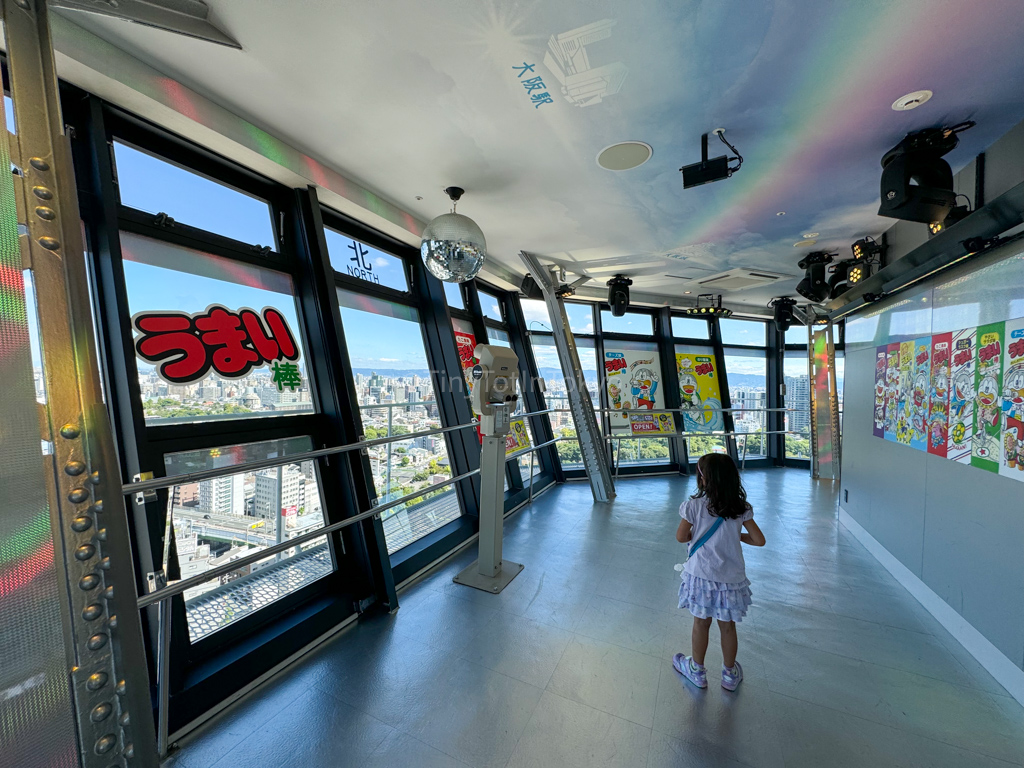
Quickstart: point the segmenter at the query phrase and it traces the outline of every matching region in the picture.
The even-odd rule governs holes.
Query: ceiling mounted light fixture
[[[820,233],[816,232],[811,232],[807,233],[804,233],[800,236],[805,239],[810,239],[818,237]]]
[[[806,239],[795,242],[792,247],[807,247],[815,245],[818,241],[815,239]]]
[[[916,108],[922,105],[931,99],[933,95],[932,90],[923,89],[906,94],[893,102],[891,106],[892,110],[897,111],[908,111]]]
[[[700,294],[697,298],[697,305],[683,310],[683,314],[692,317],[702,317],[706,318],[710,317],[729,318],[732,314],[732,310],[722,306],[722,297],[720,293],[717,297],[713,294]]]
[[[604,169],[618,172],[633,169],[647,162],[653,154],[653,149],[649,144],[639,141],[626,141],[610,145],[601,150],[597,157],[597,164]]]
[[[833,255],[823,251],[817,251],[809,254],[798,262],[798,266],[805,271],[805,276],[796,287],[796,291],[802,296],[813,302],[822,302],[828,297],[830,289],[826,279],[826,265],[833,261]]]
[[[421,255],[428,270],[436,277],[444,282],[461,283],[473,279],[480,271],[486,259],[486,241],[478,225],[471,219],[455,212],[456,206],[465,190],[458,187],[449,187],[444,190],[453,202],[452,212],[435,217],[422,232]]]

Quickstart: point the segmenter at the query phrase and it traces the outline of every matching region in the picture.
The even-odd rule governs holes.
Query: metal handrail
[[[803,409],[785,408],[748,408],[742,407],[716,408],[700,406],[691,409],[679,408],[627,409],[594,408],[594,412],[618,414],[624,414],[635,413],[639,414],[662,413],[691,413],[695,411],[736,412],[803,412]],[[560,408],[553,408],[541,413],[560,412],[571,412],[570,409]],[[560,400],[563,396],[557,396]]]
[[[333,524],[323,527],[252,554],[238,559],[141,596],[137,601],[140,609],[154,604],[248,565],[342,529],[361,521],[378,515],[387,510],[435,490],[446,487],[478,474],[481,470],[477,469],[452,478],[446,481],[425,487],[405,496]]]
[[[728,431],[679,432],[655,434],[639,434],[609,435],[605,436],[604,440],[645,439],[652,439],[659,438],[664,439],[706,436],[741,436],[783,434],[805,434],[794,430],[774,430],[772,431],[742,432]]]
[[[506,462],[518,457],[529,454],[546,447],[553,445],[562,440],[569,439],[560,437],[535,446],[530,446],[507,455],[505,459]]]
[[[466,424],[388,437],[362,441],[355,443],[291,454],[286,456],[241,463],[228,466],[158,478],[122,485],[122,494],[127,495],[144,491],[166,488],[193,482],[280,466],[381,445],[445,433],[477,426],[480,422],[473,420]]]

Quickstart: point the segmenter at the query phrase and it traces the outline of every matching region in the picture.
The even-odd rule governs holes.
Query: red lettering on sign
[[[987,345],[979,351],[979,362],[986,362],[999,356],[1001,351],[1001,346],[998,340]]]
[[[1024,338],[1011,343],[1008,347],[1008,352],[1011,359],[1024,356]]]
[[[697,375],[707,375],[713,373],[713,365],[710,363],[702,363],[697,365],[694,370]]]
[[[605,360],[605,366],[606,372],[613,373],[626,368],[626,363],[624,358],[613,358],[615,359]]]
[[[263,309],[262,316],[249,308],[233,311],[214,304],[204,312],[193,315],[181,312],[140,313],[133,318],[133,325],[140,334],[135,341],[136,353],[146,361],[156,364],[161,377],[170,383],[183,384],[200,380],[212,370],[225,378],[239,378],[249,373],[253,368],[284,360],[293,361],[299,358],[298,347],[284,317],[274,308]]]
[[[928,351],[923,351],[918,354],[916,358],[916,362],[918,365],[922,364],[928,360]]]
[[[970,348],[960,350],[955,354],[953,364],[958,367],[970,362],[972,356]]]

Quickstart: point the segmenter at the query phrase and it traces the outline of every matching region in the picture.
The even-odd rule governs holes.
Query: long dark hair
[[[697,462],[698,476],[698,490],[691,498],[708,498],[708,510],[711,515],[728,519],[738,518],[751,509],[736,466],[732,459],[727,454],[708,453],[701,457]]]

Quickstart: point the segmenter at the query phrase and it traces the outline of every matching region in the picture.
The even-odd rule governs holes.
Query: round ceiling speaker
[[[597,164],[605,169],[613,171],[623,171],[633,169],[647,162],[653,154],[653,149],[649,144],[638,141],[627,141],[611,145],[603,149],[597,157]]]
[[[933,95],[933,91],[925,89],[916,91],[908,94],[900,98],[893,102],[892,107],[893,111],[908,111],[922,105],[931,99]]]

